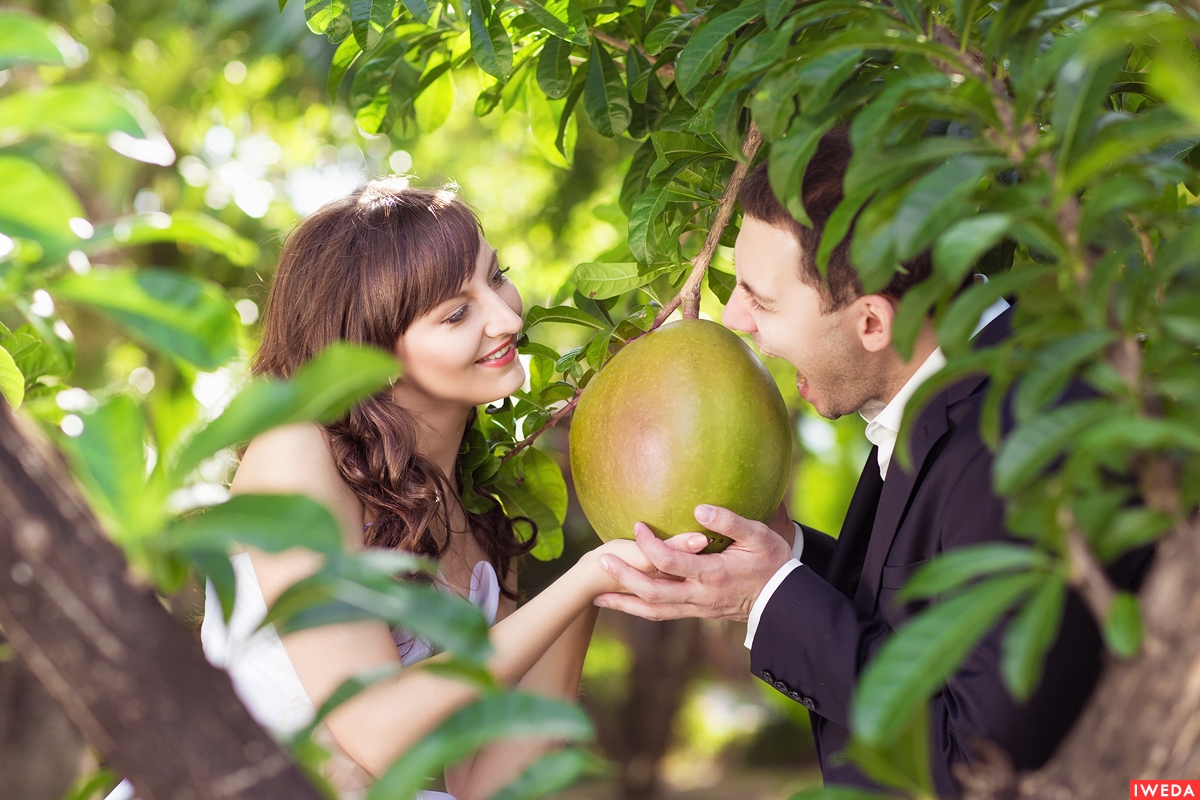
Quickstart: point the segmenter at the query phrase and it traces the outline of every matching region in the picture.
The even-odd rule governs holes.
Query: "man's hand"
[[[675,578],[657,578],[646,575],[612,555],[602,555],[598,563],[631,594],[608,593],[598,596],[596,604],[648,619],[657,620],[692,617],[746,620],[755,600],[771,576],[791,558],[791,549],[779,535],[766,525],[743,518],[724,508],[702,505],[695,509],[696,520],[709,530],[729,536],[734,541],[724,552],[700,555],[685,551],[693,534],[683,534],[663,543],[642,522],[635,525],[636,541],[642,552],[659,571]]]

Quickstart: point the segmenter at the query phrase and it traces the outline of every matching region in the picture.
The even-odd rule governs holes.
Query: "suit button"
[[[761,674],[762,679],[767,683],[774,686],[775,679],[772,673],[764,669]]]
[[[803,697],[801,700],[802,705],[807,709],[811,711],[815,711],[816,705],[815,701],[810,697]]]
[[[797,702],[801,702],[803,698],[799,692],[793,690],[786,695],[791,699]]]
[[[788,685],[781,681],[776,681],[773,685],[776,690],[786,695],[790,689]]]

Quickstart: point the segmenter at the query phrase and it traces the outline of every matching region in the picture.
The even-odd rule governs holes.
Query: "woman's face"
[[[522,302],[516,288],[506,277],[498,262],[496,252],[480,235],[480,250],[473,274],[458,294],[415,320],[397,342],[396,355],[405,368],[403,378],[397,382],[394,397],[401,404],[418,410],[429,403],[474,407],[509,396],[521,388],[525,380],[524,370],[517,356],[515,341],[522,328]]]

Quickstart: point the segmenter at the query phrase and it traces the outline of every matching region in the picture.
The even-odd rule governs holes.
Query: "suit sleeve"
[[[800,531],[804,538],[803,551],[800,560],[821,577],[825,577],[836,540],[832,537],[820,531],[797,522]]]
[[[1018,768],[1035,768],[1046,761],[1088,698],[1101,666],[1099,632],[1079,599],[1072,595],[1068,600],[1059,634],[1047,657],[1042,683],[1029,702],[1020,705],[1010,695],[999,672],[1004,621],[987,634],[930,702],[933,771],[939,794],[958,796],[951,765],[971,759],[976,738],[988,739],[1007,750]],[[803,567],[794,570],[775,592],[763,612],[751,654],[751,671],[813,712],[849,729],[849,710],[857,677],[892,631],[884,620],[860,616],[849,599],[824,581],[814,570]],[[983,448],[967,463],[943,512],[935,535],[942,551],[990,541],[1014,541],[1004,524],[1005,505],[990,489],[991,455]]]

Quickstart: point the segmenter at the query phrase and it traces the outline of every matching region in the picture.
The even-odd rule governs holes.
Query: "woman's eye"
[[[763,306],[756,301],[752,296],[749,301],[753,309],[760,311],[765,310]]]
[[[509,268],[498,268],[491,278],[491,283],[494,285],[498,285],[504,281],[505,275],[509,270]]]
[[[450,324],[455,324],[462,321],[465,317],[467,313],[468,307],[464,305],[444,320],[445,323]]]

